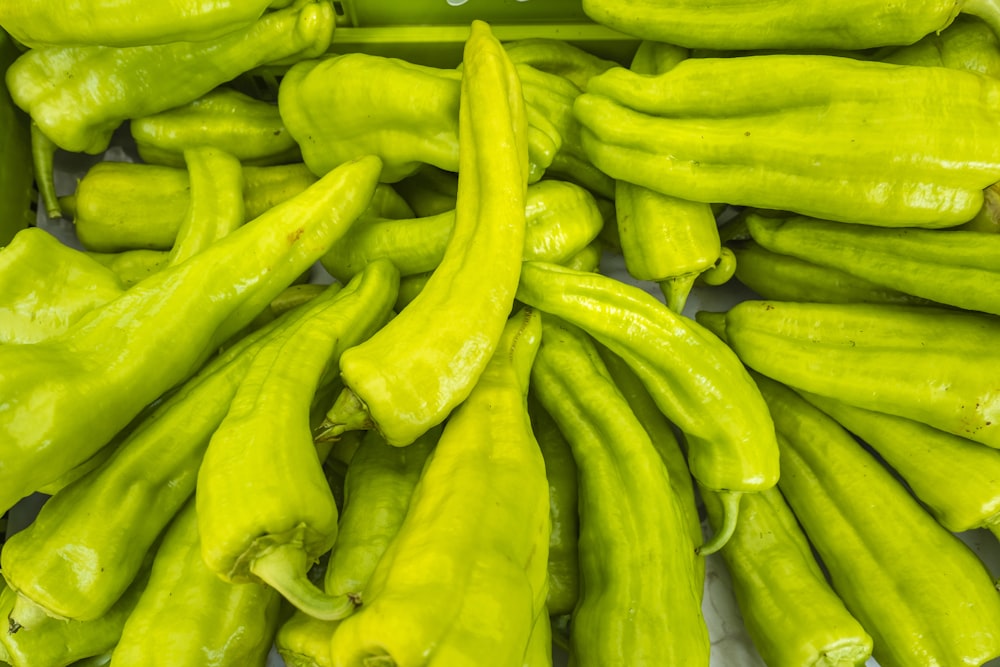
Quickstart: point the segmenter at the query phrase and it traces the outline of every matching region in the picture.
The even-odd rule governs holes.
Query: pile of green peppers
[[[930,667],[985,664],[1000,657],[1000,571],[969,544],[1000,538],[1000,13],[990,0],[716,2],[582,0],[586,20],[621,34],[627,53],[551,35],[511,39],[487,14],[468,22],[451,65],[337,48],[345,5],[331,0],[81,0],[40,3],[0,0],[0,515],[0,666],[381,667],[648,667],[717,665],[715,629],[705,612],[713,567],[724,570],[753,651],[767,667]]]

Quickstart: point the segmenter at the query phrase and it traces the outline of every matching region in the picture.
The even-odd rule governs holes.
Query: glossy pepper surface
[[[549,512],[544,462],[530,428],[526,402],[530,372],[541,337],[540,314],[528,308],[515,313],[506,325],[493,357],[468,398],[450,416],[412,497],[404,522],[374,571],[363,594],[365,603],[337,626],[331,645],[334,666],[370,665],[521,665],[538,614],[545,606]]]
[[[648,76],[617,67],[592,78],[575,104],[585,147],[594,164],[612,176],[668,194],[693,200],[792,211],[814,217],[884,226],[948,227],[970,220],[983,205],[983,189],[1000,179],[1000,143],[993,140],[1000,126],[1000,79],[973,72],[940,67],[904,66],[828,55],[774,54],[724,58],[688,58],[663,74]],[[802,146],[816,144],[816,137],[823,137],[812,151],[802,151]]]
[[[523,255],[527,179],[524,104],[516,71],[486,22],[474,22],[465,45],[462,78],[460,141],[462,147],[454,230],[443,258],[420,293],[394,319],[364,343],[345,351],[341,361],[341,377],[347,389],[328,413],[327,433],[348,430],[349,423],[372,424],[391,445],[404,446],[441,421],[467,396],[491,357],[512,308]]]

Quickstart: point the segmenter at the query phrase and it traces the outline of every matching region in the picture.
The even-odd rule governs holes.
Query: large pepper
[[[147,163],[184,167],[183,151],[198,146],[213,147],[234,155],[245,165],[274,165],[301,162],[301,151],[284,127],[276,104],[256,99],[231,88],[219,87],[184,105],[132,120],[128,125],[140,158]]]
[[[801,216],[781,217],[748,215],[746,224],[753,239],[766,249],[844,272],[882,286],[942,304],[1000,315],[1000,264],[996,259],[1000,254],[1000,238],[997,234],[962,230],[892,229],[814,219]]]
[[[854,0],[833,5],[821,0],[782,0],[766,2],[747,2],[743,0],[720,0],[709,5],[695,0],[633,0],[626,5],[612,0],[583,0],[583,10],[593,21],[630,35],[694,48],[723,49],[862,49],[886,45],[910,44],[930,33],[939,32],[950,24],[960,11],[979,15],[998,26],[997,8],[988,0],[911,0],[905,3],[888,4],[881,0]]]
[[[781,444],[782,475],[779,486],[826,570],[832,586],[874,641],[873,655],[882,667],[910,667],[914,665],[980,665],[1000,655],[1000,600],[987,567],[967,545],[936,522],[899,481],[836,422],[783,385],[763,376],[755,376],[772,412]]]
[[[549,517],[548,492],[543,458],[531,431],[526,404],[530,372],[541,337],[541,318],[538,312],[526,308],[514,314],[505,326],[495,353],[467,399],[450,416],[412,496],[403,524],[376,567],[363,594],[365,604],[338,625],[331,644],[334,665],[512,665],[521,663],[537,618],[545,605]]]
[[[156,550],[148,581],[124,625],[120,638],[111,655],[111,667],[127,667],[132,665],[182,667],[264,667],[280,618],[281,597],[273,588],[257,583],[233,584],[220,580],[202,560],[195,503],[192,499],[181,509],[168,528]]]
[[[366,209],[377,181],[380,162],[371,157],[344,165],[297,196],[243,226],[186,261],[154,275],[81,319],[62,335],[37,344],[0,346],[0,468],[0,506],[8,507],[92,455],[152,401],[191,375],[218,346],[251,322],[271,300],[313,265],[339,235]]]
[[[920,421],[945,431],[1000,449],[1000,400],[993,371],[1000,360],[995,342],[1000,334],[1000,324],[995,317],[979,313],[926,306],[891,304],[835,304],[747,300],[735,305],[724,314],[724,336],[746,366],[788,385],[860,407]]]
[[[772,488],[778,479],[778,457],[772,422],[760,394],[735,354],[720,339],[699,324],[670,310],[648,292],[605,275],[576,271],[540,262],[523,262],[517,300],[557,316],[581,328],[626,361],[641,379],[665,416],[684,433],[689,446],[688,465],[695,479],[709,489],[722,492],[727,506],[725,528],[700,547],[702,553],[710,553],[722,546],[736,524],[740,494]]]
[[[701,589],[690,554],[695,550],[683,512],[673,496],[668,471],[644,429],[613,382],[589,337],[583,331],[544,315],[542,342],[531,373],[532,391],[559,426],[569,442],[579,471],[580,558],[580,596],[572,615],[569,649],[574,665],[709,665],[709,632],[701,611]]]
[[[5,246],[17,232],[35,222],[35,213],[32,206],[37,196],[34,187],[31,146],[30,120],[14,103],[5,85],[0,87],[0,171],[0,247]],[[0,29],[0,72],[4,72],[19,56],[20,52],[7,33]]]
[[[404,219],[368,218],[360,220],[319,260],[331,275],[343,283],[368,262],[379,257],[391,260],[403,276],[433,271],[439,264],[447,248],[455,223],[456,211],[452,209],[444,213],[417,218]],[[525,204],[524,258],[562,263],[583,249],[596,238],[603,224],[603,220],[592,195],[581,187],[565,181],[544,179],[528,186]]]
[[[340,373],[347,389],[332,407],[324,431],[328,434],[374,425],[391,445],[407,445],[432,426],[441,423],[454,408],[466,398],[491,357],[512,308],[523,255],[527,177],[526,125],[522,95],[514,67],[487,24],[476,20],[465,45],[459,130],[462,147],[454,230],[443,257],[419,295],[390,322],[365,343],[344,352]]]
[[[975,216],[983,204],[983,189],[1000,179],[1000,141],[994,141],[1000,126],[1000,79],[968,71],[937,67],[904,66],[825,55],[776,54],[726,58],[688,58],[663,74],[648,76],[617,67],[592,78],[573,108],[583,126],[583,143],[593,163],[610,175],[670,195],[703,202],[717,202],[790,211],[815,217],[885,226],[947,227],[963,223]]]

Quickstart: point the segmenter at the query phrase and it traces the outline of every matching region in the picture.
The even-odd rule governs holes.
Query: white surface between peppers
[[[730,577],[719,553],[707,557],[703,611],[712,644],[710,667],[766,667],[746,632],[740,611],[733,596]],[[58,154],[55,173],[57,193],[61,195],[73,193],[76,181],[97,160],[134,161],[134,152],[128,148],[130,138],[125,130],[118,133],[112,147],[102,157]],[[734,283],[718,287],[694,287],[683,313],[691,318],[699,310],[722,311],[745,299],[754,297],[753,293]],[[1000,542],[989,531],[977,530],[958,535],[983,559],[995,579],[1000,579]],[[602,272],[625,282],[639,286],[662,301],[663,297],[656,284],[637,282],[629,276],[620,255],[606,255],[602,263]],[[50,221],[40,209],[38,224],[53,233],[65,243],[78,247],[71,222],[63,220]],[[12,509],[8,530],[13,532],[32,519],[38,507],[38,498],[31,498]],[[565,667],[567,659],[566,653],[557,647],[554,651],[554,667]],[[267,661],[267,667],[285,667],[282,660],[273,649]],[[330,277],[317,265],[317,280],[324,281]],[[1000,658],[989,662],[983,667],[1000,667]],[[871,658],[865,667],[878,667],[878,662]],[[787,612],[794,615],[794,608]],[[630,665],[622,667],[644,667]]]

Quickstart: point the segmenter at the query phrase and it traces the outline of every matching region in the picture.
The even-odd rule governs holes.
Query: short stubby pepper
[[[970,71],[938,67],[907,66],[828,55],[771,54],[724,58],[688,58],[663,74],[648,76],[617,67],[592,78],[573,108],[582,125],[583,145],[594,164],[613,177],[684,199],[790,211],[819,218],[884,226],[949,227],[969,221],[983,205],[983,189],[1000,179],[1000,79]]]
[[[541,338],[541,315],[527,307],[511,315],[489,363],[469,396],[448,419],[412,496],[404,521],[375,569],[363,594],[365,604],[338,625],[331,642],[333,664],[339,667],[370,665],[521,665],[539,613],[545,608],[549,519],[548,488],[542,454],[532,434],[527,409],[529,378]]]

